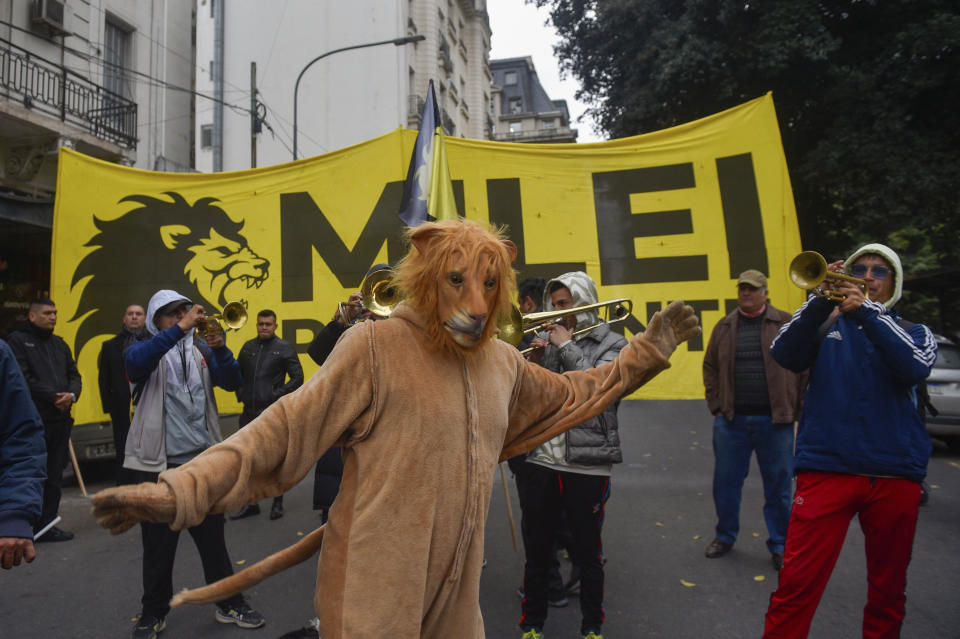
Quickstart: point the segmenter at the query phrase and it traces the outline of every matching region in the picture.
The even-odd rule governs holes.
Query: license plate
[[[115,456],[115,448],[113,442],[107,442],[86,447],[89,458],[109,457]]]

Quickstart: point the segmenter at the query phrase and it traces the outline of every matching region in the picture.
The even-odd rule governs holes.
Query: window
[[[212,147],[213,143],[213,125],[208,124],[201,126],[201,136],[200,134],[202,148],[208,148]]]
[[[514,122],[510,122],[509,127],[509,133],[518,133],[522,132],[523,128],[523,121],[516,121]]]
[[[517,71],[507,71],[504,76],[504,83],[506,86],[515,85],[517,84]]]
[[[519,97],[513,97],[509,99],[509,113],[514,114],[518,114],[523,112],[522,99]]]
[[[542,129],[557,129],[557,124],[555,119],[548,119],[542,121]]]
[[[108,90],[123,97],[132,98],[132,93],[128,78],[126,76],[125,71],[129,66],[131,34],[129,30],[113,22],[108,19],[105,24],[103,56],[104,62],[104,87]]]

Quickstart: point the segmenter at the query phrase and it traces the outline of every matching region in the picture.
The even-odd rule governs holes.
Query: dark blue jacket
[[[31,395],[12,350],[0,339],[0,537],[33,538],[33,524],[40,518],[44,483],[46,478],[46,452],[43,432],[43,424],[32,400]]]
[[[771,347],[772,357],[784,367],[797,373],[810,368],[810,377],[796,443],[795,469],[875,476],[894,476],[919,481],[925,477],[932,442],[916,409],[915,387],[928,376],[936,355],[936,343],[931,332],[922,324],[913,324],[906,330],[899,325],[897,315],[877,302],[865,301],[859,309],[838,318],[821,337],[820,330],[836,305],[830,301],[812,296],[783,327]]]
[[[129,381],[136,383],[146,380],[165,355],[186,334],[175,324],[169,328],[158,333],[148,340],[134,343],[127,349],[125,357],[125,367]],[[208,366],[213,384],[229,391],[236,391],[241,385],[240,367],[229,348],[225,346],[214,350],[207,348],[205,344],[195,342]]]

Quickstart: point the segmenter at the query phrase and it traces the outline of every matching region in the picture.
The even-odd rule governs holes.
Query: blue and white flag
[[[439,109],[436,101],[432,79],[428,86],[428,92],[421,118],[421,122],[411,158],[405,183],[399,216],[406,225],[412,227],[426,221],[457,218],[457,211],[448,167],[444,134]]]

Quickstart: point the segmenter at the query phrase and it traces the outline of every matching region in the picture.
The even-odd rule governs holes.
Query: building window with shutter
[[[202,125],[200,133],[201,145],[202,148],[211,148],[213,145],[213,126],[209,124],[205,125]]]

